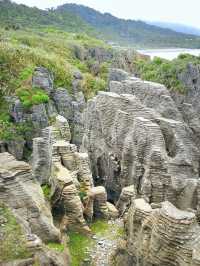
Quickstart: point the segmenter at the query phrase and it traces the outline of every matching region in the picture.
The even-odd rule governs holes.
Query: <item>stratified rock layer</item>
[[[111,92],[99,92],[97,96],[88,102],[87,108],[84,115],[85,127],[85,134],[83,140],[83,147],[89,154],[96,184],[101,185],[105,185],[108,193],[108,200],[117,201],[122,189],[127,186],[134,185],[136,190],[136,194],[145,198],[147,202],[153,203],[157,203],[168,200],[181,209],[198,209],[199,203],[198,197],[199,177],[199,152],[192,138],[192,133],[189,127],[184,122],[181,114],[178,110],[167,89],[162,85],[149,82],[145,82],[136,78],[130,78],[121,82],[111,81],[110,86]]]
[[[44,198],[43,193],[39,184],[34,178],[32,174],[31,167],[26,163],[21,161],[17,161],[13,156],[7,153],[0,153],[0,201],[9,206],[20,222],[24,230],[28,233],[33,233],[37,235],[44,241],[59,241],[60,235],[58,230],[54,227],[51,213],[46,203]]]
[[[169,202],[163,202],[161,208],[153,210],[149,204],[144,201],[144,199],[134,200],[129,211],[126,224],[126,229],[128,233],[127,248],[128,253],[132,259],[132,265],[149,265],[188,266],[190,265],[195,266],[200,264],[200,258],[197,254],[199,253],[200,245],[199,239],[200,237],[200,228],[198,224],[194,213],[180,210],[176,208]]]
[[[107,194],[105,188],[101,186],[94,187],[88,154],[79,152],[76,145],[70,143],[71,137],[68,121],[62,116],[58,115],[53,126],[46,128],[42,131],[42,137],[33,139],[33,158],[32,162],[33,166],[33,176],[42,184],[51,184],[52,207],[62,214],[63,217],[60,225],[62,231],[68,228],[74,228],[79,231],[90,232],[90,230],[85,220],[85,216],[89,220],[93,219],[94,213],[106,218],[114,217],[118,217],[118,210],[111,204],[107,204]]]

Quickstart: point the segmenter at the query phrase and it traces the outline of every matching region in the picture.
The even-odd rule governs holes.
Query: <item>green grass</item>
[[[72,86],[73,72],[78,69],[89,75],[88,61],[77,58],[78,54],[85,51],[90,48],[99,47],[106,49],[110,49],[110,47],[106,46],[102,41],[95,39],[84,34],[75,34],[54,30],[26,30],[27,29],[16,31],[5,31],[1,29],[0,34],[1,39],[0,46],[0,85],[3,89],[4,94],[15,93],[16,89],[27,86],[27,82],[30,86],[30,79],[36,66],[41,66],[45,67],[54,74],[55,79],[54,82],[56,87],[64,87],[70,91]],[[102,64],[98,78],[93,76],[96,83],[96,85],[91,84],[91,77],[86,76],[88,86],[88,90],[97,89],[102,80],[107,78],[108,69],[108,65]],[[87,88],[83,90],[86,92]]]
[[[88,258],[88,255],[86,254],[87,248],[91,248],[94,244],[95,243],[93,239],[90,237],[79,233],[73,232],[69,232],[68,234],[70,239],[69,244],[69,249],[71,257],[72,263],[71,265],[76,266],[80,266],[83,261]]]
[[[59,252],[63,252],[65,248],[64,244],[54,243],[55,242],[51,242],[46,245],[49,247],[49,248]]]
[[[79,233],[73,232],[69,232],[68,235],[70,240],[69,243],[69,250],[71,255],[72,261],[72,265],[75,266],[80,266],[83,261],[88,258],[88,254],[86,253],[87,249],[92,249],[96,244],[95,240],[88,236]],[[108,239],[114,239],[122,237],[124,234],[124,229],[118,226],[119,225],[108,224],[108,221],[104,220],[97,220],[90,224],[90,227],[93,234],[98,236],[99,237],[105,237]],[[110,233],[113,228],[114,225],[116,233],[115,235],[111,234]]]
[[[8,261],[12,261],[16,259],[23,259],[31,257],[31,253],[27,250],[26,245],[26,241],[23,234],[20,226],[17,222],[15,218],[12,214],[9,209],[2,204],[0,204],[0,221],[6,221],[1,223],[0,224],[0,232],[2,236],[1,238],[0,236],[0,261],[6,262]]]
[[[91,225],[91,228],[92,232],[100,237],[103,237],[105,235],[108,237],[106,238],[115,239],[121,237],[124,235],[124,228],[119,226],[115,224],[108,224],[108,221],[99,219],[101,220],[99,220],[94,221]],[[115,234],[109,234],[113,229],[115,230]]]
[[[91,225],[91,229],[93,233],[98,235],[101,236],[108,230],[109,230],[110,226],[108,223],[108,221],[104,220],[98,220],[94,221]]]
[[[42,185],[42,187],[43,193],[46,199],[49,200],[50,200],[51,196],[51,187],[48,185]]]

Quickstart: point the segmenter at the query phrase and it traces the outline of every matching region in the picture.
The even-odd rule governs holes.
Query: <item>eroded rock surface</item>
[[[51,184],[52,203],[52,207],[56,209],[62,214],[61,229],[63,231],[68,228],[74,227],[75,229],[83,232],[90,233],[90,230],[85,219],[92,220],[95,211],[95,215],[100,214],[100,217],[107,218],[118,216],[118,211],[111,203],[107,203],[107,194],[105,188],[101,186],[94,187],[88,154],[86,153],[79,152],[76,145],[70,143],[71,137],[68,121],[60,115],[56,117],[54,125],[43,130],[41,138],[35,138],[33,142],[33,173],[35,178],[42,184]]]
[[[134,185],[136,190],[136,194],[142,196],[148,202],[158,203],[167,200],[173,203],[178,207],[182,209],[198,209],[199,204],[198,199],[199,175],[199,152],[192,138],[192,133],[187,124],[183,121],[182,116],[166,88],[162,85],[149,82],[145,82],[139,79],[130,77],[129,79],[118,82],[114,81],[110,83],[110,88],[111,92],[99,92],[95,98],[89,101],[85,114],[84,119],[86,126],[83,141],[83,147],[88,151],[90,158],[95,180],[97,184],[105,185],[108,192],[108,200],[117,201],[122,189],[127,186]]]
[[[96,97],[89,101],[84,114],[85,128],[82,150],[88,152],[90,158],[95,184],[105,186],[108,193],[108,200],[117,203],[120,215],[124,216],[126,222],[127,242],[122,240],[116,254],[116,265],[137,265],[182,266],[199,265],[199,238],[200,228],[198,224],[199,218],[200,201],[199,154],[199,147],[196,143],[197,139],[191,126],[171,96],[168,90],[161,84],[143,81],[137,78],[125,75],[117,70],[112,70],[108,92],[99,92]],[[190,109],[188,104],[188,115]]]
[[[130,258],[131,263],[128,265],[150,265],[187,266],[191,265],[194,266],[199,265],[200,259],[198,256],[200,245],[199,239],[200,235],[200,228],[198,224],[194,213],[180,210],[176,208],[169,202],[163,202],[160,209],[152,209],[152,207],[142,199],[137,199],[133,201],[127,217],[126,228],[128,237],[126,249]]]
[[[37,235],[44,241],[59,241],[60,237],[60,233],[53,224],[53,221],[51,213],[45,201],[42,190],[38,182],[34,178],[32,174],[31,167],[26,163],[21,161],[17,161],[13,156],[7,153],[0,153],[0,201],[2,202],[12,210],[21,224],[26,233],[33,233]]]

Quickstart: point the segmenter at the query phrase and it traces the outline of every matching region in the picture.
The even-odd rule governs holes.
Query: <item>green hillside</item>
[[[161,28],[156,26],[150,25],[142,21],[128,20],[120,19],[111,15],[107,13],[103,14],[95,10],[81,5],[71,4],[66,4],[58,7],[57,12],[61,12],[67,11],[72,13],[80,17],[87,23],[93,27],[100,32],[102,38],[106,39],[108,41],[123,45],[131,45],[135,47],[150,47],[154,48],[163,47],[179,47],[196,48],[200,48],[200,37],[193,35],[189,35],[180,33],[167,29]]]
[[[71,4],[66,4],[61,6],[56,9],[46,10],[41,10],[37,8],[31,8],[24,5],[19,5],[7,0],[0,0],[0,25],[7,29],[12,28],[17,29],[26,27],[27,28],[36,28],[53,27],[64,31],[78,33],[85,33],[105,40],[105,41],[124,46],[132,46],[138,48],[146,48],[178,47],[189,48],[200,48],[200,36],[191,35],[179,33],[171,30],[157,27],[141,21],[127,20],[117,18],[107,13],[103,14],[93,9],[81,5]]]
[[[21,4],[19,5],[15,3],[8,0],[0,0],[0,24],[6,28],[13,27],[17,29],[26,27],[29,28],[34,28],[49,27],[51,26],[58,29],[64,30],[68,32],[74,32],[79,33],[83,32],[88,33],[95,35],[93,29],[79,17],[67,11],[57,13],[53,10],[45,11],[46,10],[41,10],[37,8],[31,8]]]

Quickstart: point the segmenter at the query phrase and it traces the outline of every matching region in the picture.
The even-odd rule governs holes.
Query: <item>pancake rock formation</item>
[[[199,265],[200,257],[200,229],[199,225],[200,219],[200,181],[199,148],[196,142],[195,132],[191,127],[176,102],[164,85],[145,81],[118,70],[112,69],[110,79],[109,87],[107,92],[99,92],[96,97],[90,100],[84,113],[85,131],[81,148],[89,154],[95,185],[105,186],[108,193],[108,200],[115,203],[118,208],[120,215],[125,218],[126,238],[119,246],[114,258],[116,265],[161,266],[184,266]]]

